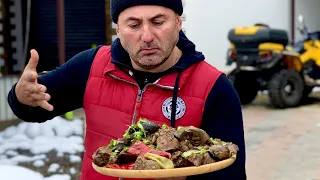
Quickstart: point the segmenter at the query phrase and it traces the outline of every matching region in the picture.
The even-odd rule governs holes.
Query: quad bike
[[[302,36],[301,40],[290,45],[288,35],[285,30],[271,28],[267,25],[263,24],[256,24],[250,27],[238,27],[230,30],[228,36],[231,45],[227,55],[227,65],[236,64],[236,68],[227,75],[236,90],[242,104],[248,104],[252,102],[257,95],[258,91],[267,91],[271,102],[275,107],[282,108],[294,107],[300,105],[304,98],[306,98],[315,86],[320,86],[320,71],[320,32],[309,32],[307,27],[304,22],[303,17],[299,15],[299,21],[303,24],[303,28],[299,28]]]

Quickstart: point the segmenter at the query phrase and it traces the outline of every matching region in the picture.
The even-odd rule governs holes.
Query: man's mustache
[[[146,43],[148,44],[144,44],[139,47],[139,51],[141,51],[147,49],[159,49],[159,46],[157,44],[153,43]]]

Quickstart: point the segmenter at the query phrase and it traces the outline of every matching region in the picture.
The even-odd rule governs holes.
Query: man
[[[121,137],[128,125],[134,123],[141,117],[161,124],[165,123],[174,127],[192,125],[203,128],[211,137],[217,138],[237,144],[240,150],[235,163],[231,166],[220,171],[202,175],[187,177],[189,179],[241,180],[246,179],[245,166],[245,153],[244,136],[241,107],[238,96],[225,75],[204,61],[205,57],[195,50],[195,46],[181,31],[182,22],[180,16],[183,11],[181,0],[111,0],[111,13],[113,22],[117,24],[116,31],[119,38],[114,41],[111,46],[100,46],[80,53],[58,68],[42,76],[37,75],[36,68],[39,57],[36,51],[32,49],[30,60],[17,84],[13,87],[8,96],[8,101],[14,113],[20,118],[29,122],[42,122],[75,109],[83,107],[85,111],[87,124],[85,142],[85,154],[83,158],[82,175],[82,180],[102,180],[117,179],[100,175],[91,168],[92,155],[96,149],[109,143],[110,139]]]

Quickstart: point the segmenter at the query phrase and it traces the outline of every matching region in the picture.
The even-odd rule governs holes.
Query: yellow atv
[[[304,78],[308,89],[311,93],[312,88],[316,86],[320,86],[320,31],[318,31],[310,32],[302,16],[299,16],[299,20],[302,24],[302,28],[299,28],[300,32],[302,36],[302,39],[295,43],[293,47],[294,51],[299,53],[300,55],[300,61],[302,62],[303,66],[304,74]]]
[[[312,33],[308,32],[305,25],[301,30],[304,38],[292,46],[289,46],[289,40],[287,32],[284,30],[271,28],[267,25],[263,24],[255,24],[254,26],[248,27],[238,27],[230,30],[228,36],[231,46],[227,55],[227,65],[236,64],[236,68],[227,76],[235,88],[240,98],[242,104],[249,104],[254,100],[258,92],[267,90],[271,103],[278,108],[284,108],[298,106],[304,98],[311,92],[313,87],[318,85],[314,75],[314,70],[320,66],[320,60],[318,65],[315,60],[320,58],[320,49],[315,48],[315,44],[318,43],[319,37]],[[304,18],[298,18],[302,21]]]

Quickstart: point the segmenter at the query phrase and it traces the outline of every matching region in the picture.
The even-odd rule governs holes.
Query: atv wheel
[[[298,72],[291,70],[281,70],[280,72],[275,74],[271,79],[268,84],[268,86],[269,96],[272,104],[277,107],[280,108],[294,107],[299,105],[303,97],[304,93],[304,82],[301,76]]]
[[[235,73],[235,70],[228,75],[229,80],[234,87],[240,99],[241,104],[246,105],[246,104],[250,104],[255,98],[257,94],[258,90],[258,85],[255,78],[250,74],[246,72],[241,72]]]
[[[306,98],[308,98],[309,95],[312,91],[314,87],[312,86],[305,86],[304,89],[303,97]]]

